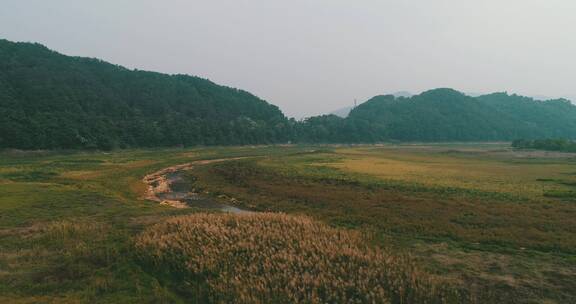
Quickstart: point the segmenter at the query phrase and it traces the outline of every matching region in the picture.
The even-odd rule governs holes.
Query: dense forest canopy
[[[11,42],[0,39],[0,148],[35,149],[105,149],[135,147],[264,144],[293,142],[316,143],[371,143],[387,141],[483,141],[548,138],[576,138],[576,106],[564,99],[541,101],[522,96],[497,93],[476,97],[471,97],[451,89],[434,89],[415,96],[377,96],[354,108],[346,118],[330,115],[312,117],[299,122],[286,118],[278,108],[245,91],[218,85],[206,79],[184,75],[170,75],[128,69],[95,59],[65,56],[38,44]]]
[[[572,138],[576,136],[576,107],[565,100],[537,101],[530,98],[500,93],[472,98],[452,89],[436,89],[408,98],[397,98],[392,95],[375,97],[351,111],[348,119],[358,126],[366,126],[364,140],[381,140],[392,139],[404,141],[476,141],[513,140],[519,138],[564,137]]]
[[[37,44],[16,43],[0,39],[0,147],[28,149],[75,148],[95,148],[168,146],[210,144],[246,144],[283,142],[289,140],[288,121],[278,108],[244,91],[217,85],[205,79],[183,75],[166,75],[158,73],[130,70],[95,59],[64,56]]]
[[[530,140],[520,139],[512,142],[512,147],[516,149],[530,149],[550,151],[569,152],[576,152],[576,142],[571,140],[561,139],[546,139]]]
[[[392,95],[377,96],[354,108],[346,118],[341,118],[334,115],[328,115],[310,118],[297,127],[301,130],[295,134],[303,134],[297,139],[306,142],[359,143],[370,143],[386,141],[420,141],[425,142],[440,141],[509,141],[521,138],[526,139],[551,138],[576,138],[576,106],[564,99],[541,101],[526,97],[504,93],[497,93],[476,97],[471,97],[451,89],[435,89],[410,97],[396,97]]]

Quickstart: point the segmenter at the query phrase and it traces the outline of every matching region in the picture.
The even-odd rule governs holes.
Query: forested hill
[[[278,108],[244,91],[217,85],[205,79],[182,75],[168,75],[157,73],[131,70],[95,59],[64,56],[37,44],[0,41],[0,148],[39,149],[68,148],[90,148],[103,149],[130,147],[168,146],[210,144],[248,144],[286,142],[290,136],[289,122]]]
[[[294,142],[315,143],[370,143],[386,141],[485,141],[550,138],[576,139],[576,107],[566,100],[537,101],[530,98],[502,93],[471,97],[451,89],[436,89],[413,96],[376,96],[352,110],[347,118],[330,115],[316,116],[300,122],[286,118],[278,108],[244,91],[217,85],[205,79],[184,75],[169,75],[151,72],[131,70],[99,60],[61,55],[39,44],[19,43],[0,40],[0,148],[35,149],[105,149],[137,147],[262,144]]]
[[[312,118],[305,122],[308,130],[305,140],[311,142],[317,141],[332,142],[374,142],[394,140],[403,141],[487,141],[547,138],[576,138],[576,107],[567,100],[562,99],[545,101],[538,101],[531,98],[503,93],[497,93],[474,98],[451,89],[435,89],[408,98],[389,95],[374,97],[352,110],[347,118],[343,119],[332,115]]]

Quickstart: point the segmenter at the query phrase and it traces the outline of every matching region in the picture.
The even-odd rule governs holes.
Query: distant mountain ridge
[[[349,119],[371,123],[371,129],[381,131],[372,133],[379,138],[388,138],[398,140],[422,141],[485,140],[511,140],[519,138],[540,138],[549,137],[572,138],[576,137],[576,107],[567,100],[561,99],[545,101],[538,101],[531,98],[503,93],[494,93],[473,98],[451,89],[434,89],[407,99],[390,96],[378,96],[352,111]]]
[[[330,114],[335,115],[340,117],[345,118],[347,117],[354,107],[355,106],[347,106],[349,107],[344,107],[334,111],[328,114]],[[413,96],[413,94],[409,92],[405,91],[400,91],[392,94],[390,94],[396,97],[409,97]]]
[[[355,106],[347,106],[349,107],[344,107],[334,111],[329,114],[334,115],[335,115],[342,118],[346,118],[354,107]]]
[[[540,101],[527,97],[497,93],[485,95],[474,98],[452,89],[434,89],[408,98],[389,95],[376,96],[354,108],[346,118],[329,115],[312,118],[304,122],[307,126],[307,132],[303,139],[308,142],[345,142],[370,143],[388,141],[422,141],[426,142],[439,141],[510,141],[516,139],[561,138],[576,139],[576,106],[566,99]]]
[[[208,80],[197,77],[131,70],[96,59],[65,56],[38,44],[11,42],[0,39],[0,148],[33,149],[101,149],[175,146],[268,144],[279,143],[372,143],[390,141],[501,141],[521,139],[557,138],[576,139],[576,106],[564,99],[541,101],[526,97],[504,93],[496,93],[472,97],[452,89],[435,89],[413,96],[406,92],[376,96],[350,110],[349,115],[344,118],[333,115],[316,116],[298,122],[288,118],[275,106],[245,91],[218,85]]]

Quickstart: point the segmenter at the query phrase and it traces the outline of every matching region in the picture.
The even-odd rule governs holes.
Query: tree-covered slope
[[[351,141],[371,142],[389,140],[420,141],[474,141],[511,140],[521,138],[563,137],[576,138],[576,106],[565,100],[536,101],[530,98],[499,93],[472,98],[452,89],[434,89],[409,98],[397,97],[390,95],[374,97],[351,111],[350,115],[340,124],[340,129],[345,133],[352,129],[361,130],[361,137],[352,138]]]
[[[134,147],[261,144],[286,142],[329,143],[369,143],[393,140],[404,141],[483,141],[548,138],[576,138],[576,107],[566,100],[539,101],[525,97],[500,93],[471,97],[451,89],[436,89],[413,96],[377,96],[353,109],[346,119],[331,115],[316,116],[300,122],[287,119],[278,108],[244,91],[217,85],[205,79],[184,75],[169,75],[151,72],[131,70],[99,60],[61,55],[39,44],[19,43],[0,40],[0,148],[37,149],[103,149]]]
[[[505,93],[496,93],[478,97],[478,100],[490,106],[500,113],[507,115],[511,121],[522,123],[525,131],[524,135],[516,138],[576,138],[576,107],[569,101],[565,99],[558,99],[542,101],[536,100],[529,97],[514,95],[509,95]]]
[[[289,140],[288,121],[278,108],[244,91],[217,85],[205,79],[183,75],[168,75],[157,73],[131,70],[95,59],[64,56],[37,44],[11,42],[0,39],[0,148],[41,149],[66,148],[96,148],[166,146],[208,144],[248,144],[281,142]]]

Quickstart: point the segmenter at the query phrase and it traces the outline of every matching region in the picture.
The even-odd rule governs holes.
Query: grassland
[[[438,281],[416,267],[411,259],[370,247],[359,232],[337,229],[303,216],[291,216],[280,213],[246,213],[241,215],[199,214],[177,217],[151,227],[136,239],[136,247],[143,261],[159,272],[180,273],[185,284],[179,286],[180,292],[196,303],[458,303],[462,296],[457,291],[438,284]]]
[[[232,196],[249,208],[264,211],[281,211],[312,216],[336,226],[373,231],[379,244],[395,243],[399,250],[407,250],[418,257],[429,270],[470,288],[494,301],[509,303],[568,303],[576,301],[576,250],[576,220],[574,216],[576,208],[573,192],[576,163],[572,155],[545,154],[510,151],[501,146],[459,146],[455,145],[423,146],[353,147],[319,149],[314,153],[233,162],[201,168],[195,172],[203,187],[217,193]]]
[[[159,280],[136,263],[132,253],[134,237],[144,228],[169,216],[187,214],[198,210],[178,210],[141,199],[146,190],[142,178],[147,174],[172,165],[203,159],[224,158],[228,157],[273,155],[277,153],[288,153],[296,148],[247,147],[243,148],[147,150],[124,151],[109,153],[47,152],[4,152],[0,154],[0,303],[145,303],[182,302],[181,298],[166,288]]]
[[[336,228],[339,233],[360,233],[371,237],[352,237],[355,248],[364,254],[373,250],[383,250],[393,258],[410,255],[409,265],[428,270],[420,276],[466,290],[481,303],[576,303],[576,162],[572,154],[510,151],[499,145],[404,145],[400,146],[316,147],[258,147],[119,151],[111,153],[0,152],[0,303],[175,303],[191,301],[191,290],[182,291],[191,272],[157,270],[167,260],[182,271],[185,260],[206,263],[195,251],[180,251],[174,246],[157,251],[159,242],[152,235],[190,242],[190,235],[163,233],[170,223],[206,210],[170,208],[144,199],[145,187],[141,180],[145,175],[170,166],[199,160],[242,157],[250,158],[195,167],[188,174],[196,189],[227,203],[258,211],[282,212],[296,215],[296,221],[314,220],[323,232]],[[233,295],[243,294],[242,289],[231,288],[218,294]],[[216,279],[208,290],[218,290],[220,281]],[[227,273],[215,272],[218,278],[229,278]],[[188,220],[180,225],[190,228]],[[226,254],[214,258],[227,259]]]

